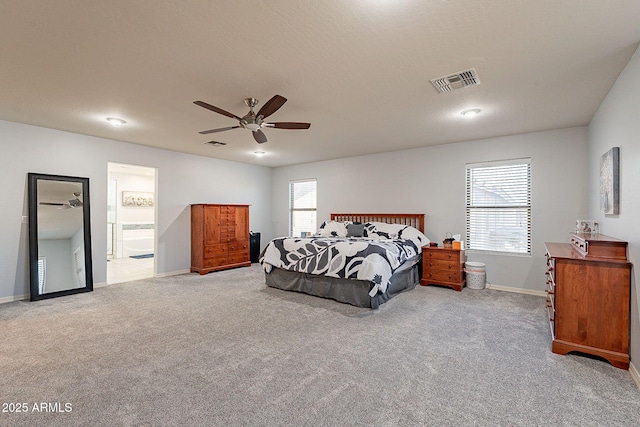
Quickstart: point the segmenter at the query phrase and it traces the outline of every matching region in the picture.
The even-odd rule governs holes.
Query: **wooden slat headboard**
[[[356,214],[346,213],[330,213],[330,220],[341,221],[349,221],[365,223],[368,222],[380,222],[392,224],[398,224],[409,225],[419,230],[424,233],[424,222],[425,214],[372,214],[360,213]]]

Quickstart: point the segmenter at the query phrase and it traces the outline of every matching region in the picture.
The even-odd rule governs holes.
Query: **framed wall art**
[[[154,192],[142,192],[122,191],[122,206],[129,207],[154,207]]]
[[[614,215],[619,213],[619,147],[614,147],[601,156],[600,167],[600,212],[606,215]]]

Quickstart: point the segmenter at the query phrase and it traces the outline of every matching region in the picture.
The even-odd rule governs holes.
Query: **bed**
[[[324,222],[315,235],[306,237],[282,237],[274,239],[266,246],[259,258],[265,272],[265,282],[267,286],[284,290],[300,292],[358,306],[375,309],[399,293],[413,289],[419,283],[421,247],[430,243],[424,233],[424,214],[331,214],[330,220]]]

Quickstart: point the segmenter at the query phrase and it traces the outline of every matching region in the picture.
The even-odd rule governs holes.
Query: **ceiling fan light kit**
[[[206,141],[208,142],[203,142],[203,145],[210,145],[215,147],[224,146],[228,144],[223,142],[217,141]]]
[[[221,132],[239,128],[243,128],[252,131],[253,136],[257,143],[261,144],[267,142],[267,136],[260,130],[264,127],[283,129],[310,129],[310,123],[288,122],[280,122],[268,123],[263,120],[273,114],[284,105],[287,99],[279,95],[275,95],[261,107],[257,113],[253,110],[259,102],[256,98],[245,98],[244,101],[250,110],[244,117],[240,117],[225,110],[202,101],[194,101],[195,104],[225,116],[238,120],[238,125],[234,126],[214,129],[198,132],[201,134],[207,134]]]
[[[57,208],[55,209],[69,209],[73,208],[82,207],[84,203],[80,200],[81,192],[73,192],[74,199],[68,200],[68,203],[56,202],[44,202],[42,201],[38,204],[46,206],[52,206]]]
[[[465,110],[461,112],[461,115],[467,118],[472,118],[480,114],[481,110],[482,109],[474,108],[472,109]]]
[[[114,117],[109,117],[105,119],[109,122],[109,123],[115,127],[119,127],[127,123],[126,122],[126,121],[122,119]]]

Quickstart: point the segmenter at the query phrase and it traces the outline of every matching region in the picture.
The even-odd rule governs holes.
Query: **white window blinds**
[[[290,181],[290,225],[289,229],[290,235],[298,237],[304,232],[311,234],[315,233],[317,229],[316,214],[316,204],[317,198],[316,183],[316,179],[307,179],[309,180]]]
[[[515,160],[466,165],[466,232],[467,248],[472,250],[516,254],[531,254],[531,159],[520,159]]]
[[[46,292],[45,288],[46,282],[46,259],[44,256],[40,256],[39,258],[38,256],[38,281],[39,293],[42,294]]]

